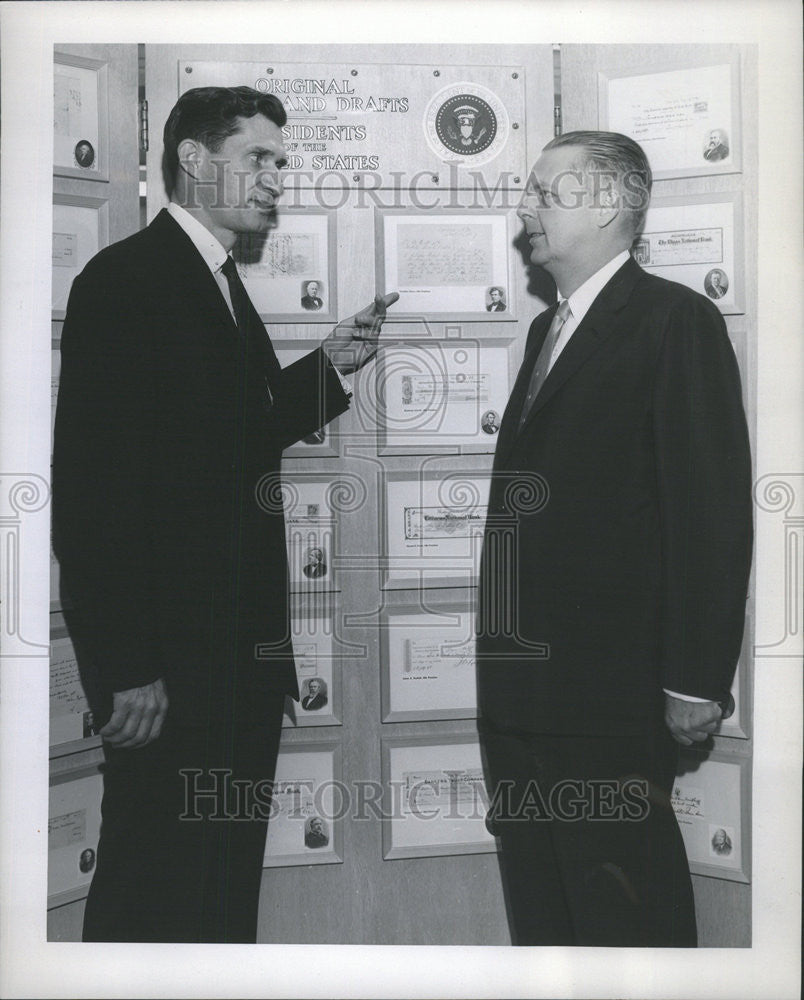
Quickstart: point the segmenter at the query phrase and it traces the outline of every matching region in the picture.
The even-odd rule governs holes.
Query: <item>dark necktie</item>
[[[550,359],[562,329],[571,313],[569,303],[566,299],[561,301],[551,323],[544,341],[536,360],[530,380],[526,397],[521,413],[519,427],[522,427],[549,372]]]
[[[253,356],[263,375],[266,394],[266,409],[270,409],[273,404],[273,398],[265,366],[265,332],[260,320],[258,330],[252,316],[253,307],[249,299],[248,294],[240,278],[233,258],[229,254],[220,270],[227,279],[233,310],[241,341],[241,348]]]

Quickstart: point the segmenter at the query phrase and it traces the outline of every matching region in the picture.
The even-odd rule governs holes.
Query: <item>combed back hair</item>
[[[273,94],[263,94],[249,86],[233,87],[201,87],[188,90],[178,100],[167,119],[164,129],[163,177],[169,194],[173,194],[178,168],[178,146],[185,139],[192,139],[201,143],[212,152],[218,151],[225,139],[239,131],[239,119],[262,115],[281,128],[286,124],[287,116],[281,101]]]
[[[649,204],[652,185],[652,172],[646,156],[641,146],[631,138],[621,133],[589,130],[569,132],[556,137],[547,143],[544,150],[566,146],[577,147],[578,151],[576,166],[587,173],[599,172],[601,176],[601,188],[605,190],[605,181],[612,181],[620,196],[620,206],[631,225],[633,237],[641,231]]]

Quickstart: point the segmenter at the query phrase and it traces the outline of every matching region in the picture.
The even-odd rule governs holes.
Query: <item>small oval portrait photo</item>
[[[493,286],[487,289],[486,296],[487,301],[486,310],[490,312],[502,312],[507,310],[505,289],[500,286]]]
[[[74,149],[74,156],[77,163],[80,167],[85,168],[91,167],[95,159],[95,153],[93,145],[87,140],[79,140]]]
[[[94,869],[96,857],[94,849],[88,848],[81,852],[79,859],[79,870],[83,873],[88,873]]]
[[[305,576],[310,579],[316,579],[324,577],[327,572],[327,568],[326,557],[323,549],[319,547],[311,547],[306,550],[305,562],[302,569]]]
[[[724,828],[717,828],[712,835],[711,842],[712,851],[719,856],[726,856],[730,855],[733,849],[732,839]]]
[[[303,709],[307,711],[316,711],[325,707],[328,702],[327,687],[326,682],[321,678],[315,677],[303,682],[301,694],[301,704]]]
[[[714,268],[707,273],[704,280],[704,288],[708,296],[713,299],[717,299],[721,298],[727,293],[729,286],[729,281],[727,275],[722,269]]]
[[[706,136],[703,149],[703,155],[706,160],[710,162],[718,162],[729,156],[729,142],[727,134],[724,129],[711,129]]]
[[[499,431],[500,423],[500,418],[498,413],[492,409],[484,413],[481,417],[481,428],[484,433],[491,435],[495,434]]]
[[[318,280],[311,280],[303,283],[302,287],[301,306],[306,310],[314,311],[319,310],[323,307],[323,283]]]
[[[306,847],[315,849],[326,847],[329,843],[329,835],[325,821],[317,816],[311,816],[305,821],[304,832],[304,843]]]

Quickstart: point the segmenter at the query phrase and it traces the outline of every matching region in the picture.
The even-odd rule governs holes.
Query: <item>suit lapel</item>
[[[154,241],[164,259],[169,272],[176,275],[175,286],[192,290],[192,300],[208,322],[212,318],[219,320],[231,337],[233,344],[237,344],[237,327],[212,273],[188,236],[164,208],[150,224],[149,229],[154,234]]]
[[[165,260],[165,266],[181,275],[181,279],[175,283],[192,288],[193,300],[207,323],[211,317],[221,322],[223,335],[229,339],[234,349],[239,350],[239,329],[212,273],[188,236],[164,208],[149,226],[157,245]],[[263,364],[272,386],[280,369],[272,344],[259,315],[249,299],[249,325],[256,334]]]
[[[495,451],[495,464],[503,462],[516,439],[520,417],[532,371],[559,303],[555,304],[535,318],[529,332],[526,351],[501,423],[500,433]]]
[[[529,427],[546,405],[569,379],[586,363],[617,330],[619,322],[618,314],[630,298],[633,289],[641,274],[639,266],[630,257],[603,288],[554,364],[533,404],[520,432],[524,432]]]

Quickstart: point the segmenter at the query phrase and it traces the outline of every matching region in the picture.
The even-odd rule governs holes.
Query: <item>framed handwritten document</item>
[[[323,208],[282,208],[275,218],[276,225],[265,234],[248,234],[240,237],[232,250],[240,274],[255,307],[264,321],[307,323],[325,322],[330,323],[337,321],[336,226],[334,212]]]
[[[377,288],[379,292],[398,291],[400,298],[389,310],[389,317],[396,319],[448,316],[452,320],[510,321],[515,319],[515,298],[512,287],[513,275],[509,257],[511,241],[511,213],[492,209],[389,209],[377,207],[375,211],[377,258]]]
[[[741,166],[741,122],[739,100],[739,57],[735,56],[733,60],[716,65],[694,65],[619,77],[600,74],[598,84],[600,129],[624,133],[637,141],[645,151],[655,179],[740,172]]]
[[[446,605],[425,609],[415,605],[384,610],[381,618],[382,640],[382,709],[384,722],[409,721],[435,719],[475,718],[477,714],[475,659],[474,613],[464,607]]]
[[[388,589],[416,589],[420,587],[470,587],[476,585],[483,534],[488,506],[490,472],[450,472],[432,468],[411,472],[387,473],[385,484],[385,500],[381,514],[384,551],[381,561],[382,587]]]
[[[389,344],[379,355],[377,378],[383,390],[376,395],[383,405],[378,409],[379,454],[430,454],[446,451],[453,453],[494,453],[503,412],[507,403],[513,376],[511,369],[511,338],[463,339]]]
[[[388,860],[401,858],[495,852],[497,848],[495,837],[486,829],[485,821],[488,805],[479,744],[475,736],[433,734],[426,737],[386,738],[382,739],[382,768],[384,793],[387,798],[383,811],[383,859]]]
[[[284,478],[280,489],[277,479],[272,479],[265,492],[266,510],[272,510],[278,502],[284,507],[291,588],[292,592],[328,591],[336,589],[333,560],[336,554],[337,536],[337,518],[331,502],[333,486],[337,480],[322,478],[320,472],[310,476],[298,471],[291,477]]]
[[[72,643],[65,630],[61,630],[51,641],[50,664],[50,741],[51,753],[65,754],[94,745],[99,745],[101,741],[81,682],[76,655]]]
[[[340,713],[341,699],[341,657],[334,633],[334,622],[332,604],[328,596],[323,594],[325,600],[311,599],[298,596],[293,603],[291,618],[291,631],[299,691],[299,702],[286,699],[286,710],[283,724],[286,728],[339,725],[341,721]],[[260,650],[258,646],[257,655],[259,659]]]
[[[337,791],[342,785],[341,745],[334,741],[317,741],[281,745],[279,753],[270,806],[268,829],[263,865],[267,867],[341,863],[343,859],[342,830],[340,821],[343,795]]]
[[[109,235],[108,201],[101,198],[60,194],[53,195],[52,275],[52,319],[64,320],[72,282],[91,258],[102,248],[108,245]]]
[[[48,843],[48,868],[47,887],[49,908],[66,904],[85,896],[96,865],[101,819],[101,803],[103,780],[99,768],[103,751],[97,750],[91,755],[82,755],[80,765],[51,772],[49,798]]]
[[[54,173],[58,176],[103,181],[109,181],[108,69],[107,63],[55,51],[54,59]]]
[[[644,269],[665,278],[684,284],[712,300],[724,314],[744,313],[744,250],[742,240],[742,202],[739,192],[654,198],[648,210],[643,231],[632,247],[633,256]]]
[[[741,882],[750,882],[750,831],[751,827],[750,758],[719,751],[703,752],[685,748],[681,753],[678,773],[675,779],[671,801],[683,838],[691,872]]]

